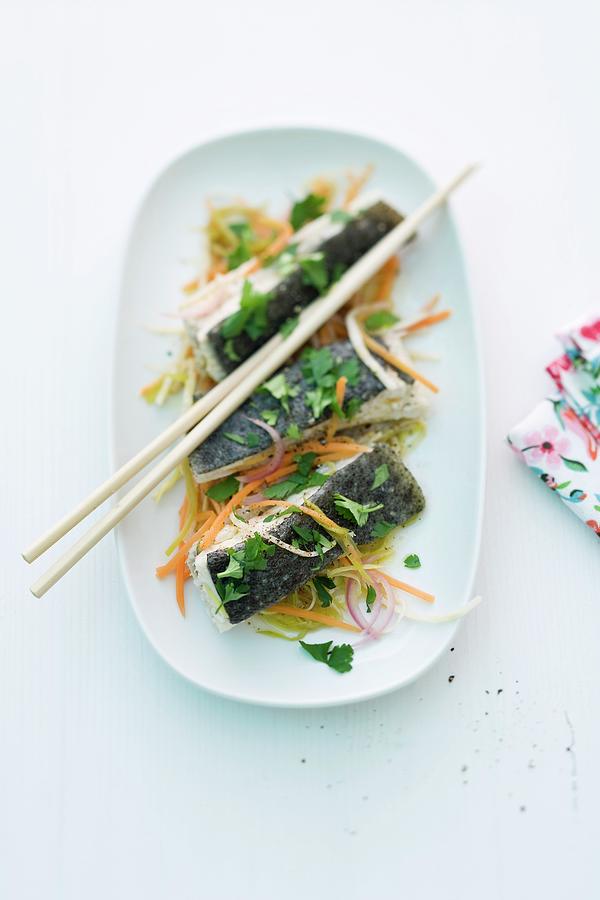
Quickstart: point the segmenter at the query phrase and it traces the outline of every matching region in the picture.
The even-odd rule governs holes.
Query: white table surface
[[[7,900],[305,898],[372,896],[493,900],[598,896],[599,723],[600,563],[597,540],[507,452],[503,435],[549,387],[542,367],[556,349],[552,330],[600,299],[598,65],[599,6],[591,2],[357,2],[249,3],[7,0],[0,14],[1,125],[0,216],[3,341],[2,540],[0,546],[0,896]],[[471,158],[484,160],[484,169],[454,200],[481,317],[487,381],[489,470],[484,538],[476,585],[485,602],[464,624],[452,650],[417,684],[380,700],[335,710],[297,712],[248,707],[208,696],[176,677],[146,644],[129,606],[110,538],[41,601],[27,594],[33,572],[19,558],[20,549],[107,474],[108,379],[120,262],[130,219],[150,179],[174,154],[212,135],[245,127],[277,123],[327,124],[355,129],[388,139],[415,156],[440,180]]]

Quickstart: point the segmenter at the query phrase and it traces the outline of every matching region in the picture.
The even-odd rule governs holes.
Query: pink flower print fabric
[[[527,418],[510,432],[508,440],[512,450],[526,463],[536,476],[564,502],[600,538],[600,314],[583,316],[557,334],[565,352],[546,368],[559,392],[539,404]]]

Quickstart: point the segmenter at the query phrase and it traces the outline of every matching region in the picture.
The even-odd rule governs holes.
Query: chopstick
[[[402,222],[384,237],[339,279],[325,296],[315,301],[301,313],[298,325],[286,339],[279,333],[224,380],[229,384],[217,392],[218,400],[210,399],[214,389],[205,397],[206,405],[200,406],[202,418],[176,446],[170,451],[67,551],[49,569],[30,589],[34,596],[41,597],[111,530],[180,463],[198,446],[267,379],[279,368],[370,278],[374,275],[389,258],[414,235],[420,224],[475,170],[471,164],[460,172],[442,188],[436,191]],[[64,534],[102,501],[96,498],[106,493],[107,485],[119,482],[119,487],[152,458],[178,435],[190,427],[179,423],[192,413],[193,408],[130,461],[68,516],[61,521],[26,552],[33,559],[59,538],[53,534]],[[113,487],[106,496],[118,489]],[[196,406],[193,416],[199,414]]]

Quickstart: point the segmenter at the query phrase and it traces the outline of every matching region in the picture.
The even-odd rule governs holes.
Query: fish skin
[[[352,530],[355,544],[365,544],[372,540],[375,526],[384,521],[395,526],[405,524],[425,508],[425,498],[416,480],[394,451],[380,443],[369,453],[364,453],[351,463],[338,470],[326,483],[311,496],[311,501],[336,523]],[[297,556],[276,545],[265,571],[250,571],[243,580],[251,589],[244,597],[228,603],[225,609],[231,624],[237,624],[284,598],[334,562],[344,551],[337,545],[325,553],[323,560]],[[383,508],[370,514],[364,526],[353,525],[336,509],[334,497],[337,492],[363,504],[383,503]],[[327,534],[314,520],[304,514],[292,513],[268,530],[281,540],[290,544],[296,536],[293,525],[315,528]],[[213,580],[228,567],[229,555],[225,550],[216,550],[207,554],[207,566]],[[375,470],[384,463],[388,466],[390,477],[378,488],[372,489]],[[244,546],[241,542],[233,549],[240,550]]]
[[[328,409],[316,420],[303,398],[310,385],[302,373],[302,363],[296,362],[280,369],[290,386],[298,389],[297,395],[289,400],[289,413],[285,412],[278,401],[266,391],[257,391],[197,448],[190,454],[189,461],[193,475],[198,479],[212,471],[244,460],[268,449],[274,443],[265,430],[248,421],[248,417],[259,419],[264,410],[279,410],[276,427],[283,436],[291,423],[297,424],[301,432],[330,419],[332,410]],[[356,385],[346,385],[345,403],[355,397],[364,402],[371,400],[387,389],[368,367],[358,358],[349,340],[332,343],[329,347],[337,363],[354,358],[359,362],[359,377]],[[249,434],[254,434],[259,443],[250,448],[224,437],[226,433],[238,434],[246,439]],[[409,383],[413,382],[412,377],[397,373]]]
[[[223,370],[227,374],[234,370],[240,362],[246,359],[275,334],[288,319],[295,316],[318,297],[319,293],[314,286],[304,283],[302,271],[295,270],[279,282],[273,291],[273,295],[267,306],[268,329],[255,341],[244,333],[233,338],[232,346],[239,360],[232,360],[225,352],[226,342],[221,333],[222,322],[211,329],[207,337],[213,352]],[[340,232],[325,241],[317,247],[315,252],[323,252],[330,279],[338,262],[347,267],[352,265],[384,236],[403,220],[403,216],[383,201],[379,201],[349,221]]]

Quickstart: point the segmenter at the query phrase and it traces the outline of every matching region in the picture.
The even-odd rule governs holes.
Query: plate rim
[[[122,310],[124,306],[124,291],[126,267],[138,225],[150,195],[160,181],[169,171],[199,150],[232,140],[254,136],[297,132],[329,135],[345,139],[366,140],[402,156],[423,173],[435,185],[436,183],[427,170],[410,155],[389,141],[365,132],[326,126],[293,124],[246,128],[239,130],[227,130],[178,152],[157,170],[138,200],[128,223],[127,238],[122,248],[118,278],[118,295],[112,335],[108,413],[109,419],[109,464],[112,472],[117,469],[117,430],[115,426],[117,397],[117,352]],[[158,646],[148,629],[140,610],[124,559],[119,526],[113,531],[119,567],[136,620],[148,642],[160,659],[188,683],[213,695],[232,701],[271,708],[308,709],[335,707],[368,701],[408,686],[417,680],[437,663],[458,632],[462,618],[452,623],[446,639],[433,654],[407,676],[393,683],[356,692],[350,696],[339,698],[278,700],[222,689],[200,682],[187,673],[176,660]],[[485,373],[483,365],[480,320],[479,312],[473,300],[469,273],[458,224],[452,212],[447,205],[446,210],[457,237],[466,289],[465,294],[471,319],[475,346],[475,365],[479,387],[478,410],[480,441],[478,458],[479,474],[476,488],[478,500],[475,533],[466,593],[471,595],[480,555],[484,513],[487,459],[487,429]]]

